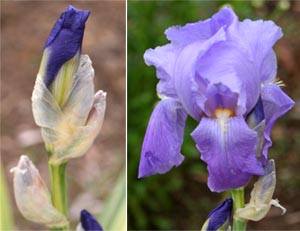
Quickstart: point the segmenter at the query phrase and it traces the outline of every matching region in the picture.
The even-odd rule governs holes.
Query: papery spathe
[[[249,203],[246,204],[244,208],[239,208],[234,215],[238,218],[247,220],[258,221],[264,218],[270,210],[272,205],[282,209],[282,214],[286,213],[286,209],[280,205],[277,199],[272,199],[274,193],[276,182],[275,164],[274,160],[269,160],[265,167],[265,173],[263,176],[259,177],[258,181],[254,184],[254,188],[251,192],[251,197]]]
[[[51,227],[63,227],[68,224],[67,219],[53,207],[50,194],[43,180],[40,175],[38,170],[31,161],[26,155],[22,155],[17,166],[11,169],[14,174],[13,187],[14,185],[14,193],[17,206],[22,215],[28,220]]]
[[[50,163],[60,163],[68,159],[78,157],[84,154],[91,146],[94,140],[101,128],[104,116],[106,105],[106,93],[100,90],[94,95],[94,86],[93,82],[94,72],[91,61],[87,55],[81,55],[79,68],[72,82],[72,87],[64,106],[60,107],[55,99],[41,78],[37,78],[32,97],[32,107],[35,121],[41,128],[44,141],[48,150],[51,154]]]

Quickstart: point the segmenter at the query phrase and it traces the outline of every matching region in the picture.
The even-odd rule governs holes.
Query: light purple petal
[[[220,110],[227,109],[225,110],[230,110],[232,114],[235,114],[237,106],[237,104],[238,94],[231,92],[231,90],[226,86],[220,83],[218,84],[212,84],[208,85],[207,90],[205,95],[207,99],[205,103],[205,112],[208,117],[216,117],[216,111],[222,109]]]
[[[157,91],[159,94],[171,97],[176,98],[176,91],[174,85],[174,68],[178,55],[182,49],[181,47],[177,47],[171,44],[168,44],[164,46],[154,48],[156,49],[149,49],[145,52],[144,57],[145,62],[148,66],[152,65],[156,67],[156,74],[158,79],[160,80],[157,86]]]
[[[265,137],[266,141],[264,147],[263,154],[265,159],[267,159],[267,155],[268,149],[272,144],[272,142],[270,136],[272,128],[277,119],[283,115],[293,107],[295,103],[294,102],[291,98],[284,93],[279,86],[273,85],[268,85],[262,88],[262,98],[266,122]]]
[[[209,178],[208,179],[208,185],[211,191],[220,192],[233,188],[237,188],[246,185],[247,183],[253,175],[263,175],[264,171],[260,162],[256,158],[256,144],[258,140],[257,135],[255,132],[248,128],[243,117],[241,116],[217,119],[203,118],[197,128],[193,131],[192,136],[197,145],[198,150],[201,152],[201,159],[205,161],[208,165]]]
[[[275,78],[277,74],[277,59],[274,50],[271,50],[266,56],[264,60],[263,59],[262,67],[260,71],[261,81],[264,83],[268,83],[272,82]]]
[[[247,19],[237,25],[239,26],[235,28],[230,28],[229,32],[229,39],[234,41],[237,44],[243,49],[247,51],[247,56],[251,57],[255,65],[261,81],[265,81],[270,78],[275,77],[274,73],[266,76],[266,69],[270,73],[272,73],[271,69],[275,67],[274,62],[274,52],[272,55],[272,48],[277,41],[277,40],[281,38],[283,34],[282,33],[281,28],[277,26],[274,22],[270,21],[265,21],[261,20],[253,21]]]
[[[176,44],[185,45],[198,41],[205,40],[209,39],[222,28],[225,30],[229,26],[237,21],[237,17],[231,8],[225,7],[222,9],[214,15],[213,15],[211,19],[208,19],[204,21],[200,21],[195,23],[189,23],[184,26],[174,26],[167,29],[165,33],[167,37],[172,43]]]
[[[208,82],[197,76],[196,69],[199,64],[197,62],[200,57],[209,49],[215,44],[225,39],[225,33],[223,29],[220,29],[216,34],[209,39],[205,41],[201,41],[195,42],[185,47],[178,58],[175,68],[175,85],[178,97],[182,103],[186,111],[195,119],[200,120],[202,111],[204,107],[205,97],[205,92]]]
[[[167,172],[174,166],[180,165],[184,158],[180,151],[183,140],[185,123],[187,117],[187,113],[183,109],[179,102],[171,98],[166,98],[158,103],[152,113],[148,126],[144,140],[142,150],[139,168],[139,173],[138,177],[140,178],[159,173],[162,174]]]
[[[258,74],[257,69],[254,63],[241,47],[234,43],[228,41],[220,42],[216,44],[197,61],[197,72],[201,77],[214,84],[222,83],[222,84],[227,86],[231,91],[239,94],[238,103],[239,109],[240,111],[236,114],[243,114],[250,111],[254,106],[260,94],[260,78]]]

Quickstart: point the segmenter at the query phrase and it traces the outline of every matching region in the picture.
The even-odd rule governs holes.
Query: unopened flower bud
[[[41,66],[36,81],[32,97],[32,106],[34,118],[37,125],[41,127],[43,137],[47,150],[51,153],[50,162],[57,164],[61,163],[71,158],[78,157],[82,155],[90,148],[102,125],[105,109],[105,105],[106,93],[99,91],[95,94],[93,79],[94,77],[94,71],[90,58],[86,55],[80,55],[85,23],[89,15],[88,11],[79,10],[69,6],[66,12],[61,15],[51,32],[46,44]]]
[[[228,198],[221,204],[212,211],[208,216],[208,218],[204,224],[201,229],[201,231],[209,231],[226,230],[230,229],[229,223],[230,225],[230,220],[232,212],[233,200],[230,198]]]
[[[80,218],[80,222],[77,227],[76,231],[103,231],[103,229],[96,219],[86,210],[82,210],[81,213]]]
[[[38,170],[27,156],[22,155],[17,166],[11,169],[14,174],[14,191],[16,203],[19,210],[24,217],[28,220],[38,223],[43,224],[49,227],[62,227],[69,223],[66,218],[54,208],[52,204],[50,195],[45,184],[40,175]]]
[[[270,209],[272,205],[280,208],[283,212],[282,214],[286,213],[286,209],[280,205],[278,199],[272,199],[275,188],[276,183],[275,164],[274,160],[269,160],[265,168],[265,173],[263,176],[259,177],[258,181],[254,185],[254,187],[251,193],[251,198],[249,203],[244,206],[246,207],[237,209],[235,216],[239,218],[247,220],[258,221],[262,219],[266,216]]]

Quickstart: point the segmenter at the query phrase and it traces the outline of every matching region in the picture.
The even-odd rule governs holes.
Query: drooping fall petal
[[[185,122],[187,115],[178,101],[170,98],[167,98],[160,101],[156,106],[151,116],[143,143],[142,151],[139,168],[139,178],[148,176],[159,173],[162,174],[167,172],[174,166],[180,165],[184,158],[180,152],[182,141],[183,143],[183,138]]]

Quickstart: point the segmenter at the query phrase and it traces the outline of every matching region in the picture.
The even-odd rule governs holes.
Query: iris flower
[[[276,41],[282,37],[282,30],[271,21],[252,21],[248,19],[240,21],[231,8],[225,7],[209,19],[193,23],[189,23],[184,26],[172,26],[164,32],[171,43],[145,51],[144,57],[146,64],[155,66],[158,80],[157,92],[161,100],[156,106],[151,116],[143,143],[139,168],[139,178],[148,176],[158,173],[162,174],[181,164],[184,158],[180,151],[183,140],[185,122],[188,115],[192,117],[200,123],[191,134],[201,155],[201,159],[208,164],[208,185],[211,191],[221,192],[233,188],[237,188],[245,185],[253,175],[264,175],[263,166],[267,159],[267,152],[272,143],[270,137],[271,130],[276,120],[290,109],[295,104],[280,88],[281,82],[276,80],[277,65],[276,56],[272,48]]]
[[[32,96],[32,106],[34,118],[37,125],[41,127],[44,141],[47,149],[51,155],[50,162],[59,164],[71,158],[78,157],[82,155],[90,148],[102,125],[106,104],[106,93],[101,90],[95,93],[93,80],[94,76],[94,71],[90,58],[86,55],[81,55],[82,43],[86,21],[90,13],[89,11],[81,10],[69,6],[66,11],[62,13],[53,28],[46,42],[42,60]]]

